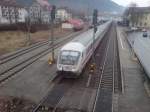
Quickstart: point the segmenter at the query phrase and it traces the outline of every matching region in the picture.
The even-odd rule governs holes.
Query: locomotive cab
[[[81,69],[81,64],[83,55],[82,52],[81,48],[78,49],[78,48],[74,46],[78,45],[76,44],[78,43],[73,43],[71,46],[69,45],[68,47],[68,45],[66,46],[60,51],[58,59],[57,64],[58,73],[63,73],[61,72],[65,73],[69,73],[78,75],[80,74],[82,70]],[[72,47],[71,47],[73,45],[74,47]]]
[[[95,35],[95,41],[93,45],[93,31],[92,29],[85,32],[75,38],[70,42],[66,44],[61,48],[59,54],[58,52],[57,69],[57,73],[64,76],[68,78],[71,78],[75,76],[75,77],[79,76],[82,72],[85,66],[89,60],[92,55],[93,51],[93,47],[95,49],[98,45],[101,40],[109,27],[111,24],[111,22],[108,22],[102,25],[98,26],[98,30]]]
[[[68,70],[72,70],[72,72],[77,71],[78,63],[79,65],[79,60],[81,60],[81,53],[77,51],[65,51],[67,50],[63,51],[60,53],[59,62],[59,64],[64,66],[66,68],[64,68],[66,71],[68,67],[69,69]]]

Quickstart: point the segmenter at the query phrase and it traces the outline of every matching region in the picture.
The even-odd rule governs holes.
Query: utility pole
[[[95,49],[94,45],[95,41],[95,34],[97,31],[97,24],[98,10],[96,9],[94,9],[93,16],[93,27],[94,25],[93,34],[93,56],[92,54],[93,64],[95,62],[95,58],[94,53]]]
[[[96,9],[94,9],[93,16],[93,24],[94,28],[93,31],[93,41],[92,48],[93,46],[93,50],[92,54],[93,52],[92,57],[92,62],[94,63],[90,64],[90,76],[91,78],[92,73],[93,75],[96,69],[95,55],[94,57],[95,53],[94,55],[95,47],[94,48],[95,41],[95,34],[97,31],[97,24],[98,10]]]
[[[89,16],[90,14],[89,10],[90,12],[89,7],[90,9],[89,4],[88,2],[87,7],[87,19],[89,23],[90,18]]]
[[[56,6],[54,5],[52,6],[51,15],[51,39],[52,53],[52,60],[50,61],[55,62],[55,61],[54,54],[55,56],[54,49],[54,30],[53,26],[54,28],[54,23],[56,11]]]
[[[27,37],[26,44],[29,45],[30,45],[31,39],[30,31],[31,29],[31,17],[30,12],[31,14],[30,9],[29,7],[26,8],[27,12],[27,16],[25,22],[27,28],[26,31],[27,31],[26,34],[27,32],[26,37]]]

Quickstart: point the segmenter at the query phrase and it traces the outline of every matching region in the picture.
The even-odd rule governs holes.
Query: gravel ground
[[[34,109],[32,108],[36,105],[34,103],[23,99],[20,99],[12,97],[0,97],[0,112],[30,112]]]

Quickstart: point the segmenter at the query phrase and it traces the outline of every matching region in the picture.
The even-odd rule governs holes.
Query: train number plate
[[[73,68],[69,66],[67,66],[66,65],[65,70],[71,70]]]

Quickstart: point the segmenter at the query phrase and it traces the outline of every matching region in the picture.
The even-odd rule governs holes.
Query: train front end
[[[57,64],[57,73],[66,77],[68,77],[79,76],[81,72],[81,68],[82,54],[81,45],[76,43],[70,43],[68,44],[61,49],[58,57]]]

